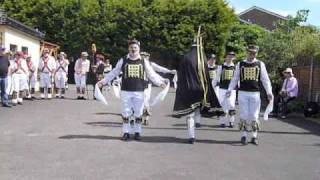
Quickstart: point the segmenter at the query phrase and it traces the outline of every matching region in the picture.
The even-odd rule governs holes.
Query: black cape
[[[207,114],[215,115],[216,113],[211,112],[218,112],[220,105],[218,101],[217,97],[213,90],[212,86],[206,61],[200,61],[198,64],[197,51],[197,47],[193,47],[184,57],[182,61],[179,66],[178,73],[178,78],[176,94],[174,108],[173,116],[178,117],[184,116],[193,112],[195,109],[200,107],[202,114]]]

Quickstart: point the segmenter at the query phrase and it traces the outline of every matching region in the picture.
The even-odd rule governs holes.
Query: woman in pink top
[[[281,117],[282,119],[286,118],[287,112],[288,114],[287,107],[288,103],[296,98],[298,94],[298,83],[296,78],[295,78],[291,68],[286,68],[286,69],[283,73],[285,77],[282,88],[280,92],[281,104]]]

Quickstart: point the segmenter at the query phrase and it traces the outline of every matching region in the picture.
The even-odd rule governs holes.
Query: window
[[[10,51],[14,53],[17,52],[17,45],[11,44],[10,45]]]
[[[28,47],[22,46],[21,51],[26,54],[28,54]]]

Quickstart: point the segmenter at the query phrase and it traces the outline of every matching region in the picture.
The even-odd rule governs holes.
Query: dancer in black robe
[[[197,122],[201,118],[201,114],[206,114],[209,112],[216,112],[220,106],[217,98],[213,90],[209,76],[208,68],[206,64],[206,58],[204,54],[200,35],[198,33],[197,43],[192,45],[191,49],[184,57],[179,67],[178,72],[178,84],[174,106],[174,116],[179,117],[186,116],[187,118],[189,140],[187,141],[191,144],[193,144],[195,140],[195,121]]]

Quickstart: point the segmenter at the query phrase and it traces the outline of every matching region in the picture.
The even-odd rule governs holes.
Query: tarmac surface
[[[106,93],[109,106],[105,106],[98,102],[93,100],[90,94],[90,100],[75,100],[75,89],[72,85],[67,93],[67,99],[25,101],[24,104],[11,108],[0,108],[0,180],[105,180],[109,179],[120,180],[167,180],[171,179],[186,180],[205,180],[209,179],[238,180],[320,180],[320,126],[313,122],[297,117],[290,116],[285,120],[271,119],[262,122],[262,130],[259,134],[259,146],[251,144],[244,146],[240,144],[240,134],[237,128],[219,128],[217,118],[203,118],[202,127],[196,130],[196,144],[187,144],[187,133],[185,119],[178,119],[171,117],[174,100],[175,92],[172,88],[165,101],[152,109],[152,117],[150,125],[143,127],[142,141],[131,140],[127,142],[121,141],[121,114],[120,100],[115,98],[112,91]],[[153,94],[160,89],[153,87]]]

